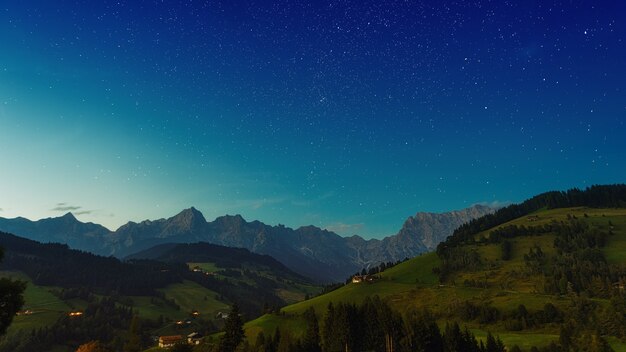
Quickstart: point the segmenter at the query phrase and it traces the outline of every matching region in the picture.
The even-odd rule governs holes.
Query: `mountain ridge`
[[[57,218],[42,219],[37,221],[9,219],[0,218],[0,229],[43,242],[57,242],[66,243],[71,247],[107,256],[111,255],[122,258],[160,244],[206,242],[224,246],[245,248],[255,253],[270,255],[297,273],[322,282],[341,281],[356,271],[390,261],[394,262],[426,251],[447,237],[459,225],[481,215],[492,212],[493,208],[477,206],[446,213],[418,213],[408,218],[397,234],[381,239],[364,239],[358,235],[343,237],[331,231],[312,225],[301,226],[295,229],[281,225],[271,226],[257,220],[248,222],[240,214],[219,216],[212,221],[207,221],[203,214],[193,206],[183,210],[171,217],[137,222],[130,221],[113,231],[92,223],[82,223],[69,213]],[[48,225],[67,222],[68,229]]]

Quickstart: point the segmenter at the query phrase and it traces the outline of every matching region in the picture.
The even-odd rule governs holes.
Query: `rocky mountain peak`
[[[432,250],[436,248],[437,244],[444,240],[457,228],[461,225],[474,219],[493,212],[497,209],[482,205],[475,205],[471,207],[459,210],[443,213],[419,212],[407,219],[399,232],[398,231],[397,237],[421,243],[427,250]]]
[[[202,213],[192,206],[190,208],[182,210],[180,213],[173,217],[173,219],[177,219],[189,222],[200,222],[205,223],[206,221]]]
[[[67,212],[67,213],[60,217],[60,219],[71,221],[78,221],[72,212]]]
[[[228,225],[237,225],[246,224],[246,220],[239,214],[235,214],[237,215],[227,215],[221,216],[215,219],[215,222],[219,224]]]

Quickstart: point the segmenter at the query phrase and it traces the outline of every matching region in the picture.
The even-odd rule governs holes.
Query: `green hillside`
[[[139,258],[123,262],[111,257],[102,257],[74,250],[59,244],[43,244],[6,233],[0,233],[0,244],[5,254],[1,276],[16,278],[27,282],[24,307],[15,318],[6,335],[0,337],[0,351],[62,350],[73,351],[80,343],[95,339],[103,341],[112,351],[121,349],[132,319],[136,314],[140,321],[143,344],[153,345],[152,336],[187,334],[194,332],[205,334],[217,332],[224,323],[223,317],[217,316],[217,312],[226,312],[233,303],[237,302],[244,317],[251,318],[320,292],[321,288],[288,269],[271,257],[253,254],[245,250],[202,244],[179,245],[184,251],[169,251],[170,257],[175,257],[181,261],[163,261]],[[80,312],[75,316],[70,316],[69,312]],[[215,253],[216,261],[209,261]]]
[[[31,280],[24,274],[17,272],[12,272],[4,271],[0,273],[0,277],[6,277],[26,281],[27,285],[24,294],[25,303],[22,309],[14,319],[7,332],[8,335],[23,330],[30,330],[51,325],[61,316],[66,314],[76,308],[75,302],[64,301],[51,293],[49,289],[39,286],[33,284]]]
[[[282,308],[281,314],[266,315],[247,323],[245,327],[248,338],[253,342],[259,332],[271,334],[276,327],[288,330],[300,337],[304,330],[301,314],[312,306],[318,316],[323,317],[330,302],[360,303],[368,296],[378,295],[399,312],[405,312],[413,308],[428,308],[436,317],[442,327],[446,322],[457,321],[467,326],[480,338],[485,337],[487,331],[498,334],[509,347],[515,344],[527,351],[532,346],[544,346],[559,339],[560,323],[550,323],[526,328],[517,326],[513,318],[499,319],[492,321],[466,313],[467,307],[497,312],[500,317],[513,317],[522,304],[530,315],[541,313],[548,302],[561,311],[568,311],[583,298],[589,296],[598,311],[610,306],[609,293],[591,295],[586,291],[577,293],[565,291],[560,293],[546,292],[544,278],[541,273],[530,273],[527,267],[528,255],[531,248],[540,247],[546,259],[545,267],[556,256],[555,233],[545,232],[542,226],[558,223],[580,223],[588,225],[589,231],[608,234],[604,245],[599,248],[609,264],[626,264],[626,209],[599,209],[583,207],[541,210],[505,223],[476,235],[475,240],[458,246],[458,251],[477,254],[479,265],[452,270],[441,283],[433,268],[442,268],[442,259],[434,252],[416,257],[386,270],[372,283],[350,283],[332,292]],[[502,243],[489,243],[489,236],[494,230],[507,229],[512,225],[529,228],[528,234],[507,239],[510,244],[510,257],[506,260],[502,259],[503,254]],[[624,350],[626,346],[619,338],[612,337],[608,339],[615,350]]]
[[[228,280],[233,283],[237,284],[248,285],[254,290],[272,290],[273,293],[287,304],[298,302],[304,300],[306,296],[315,295],[321,291],[321,287],[301,278],[301,277],[288,274],[284,275],[281,271],[277,271],[268,266],[251,263],[238,263],[238,267],[221,267],[219,264],[211,262],[188,262],[187,265],[192,270],[200,271],[205,274],[221,280]]]

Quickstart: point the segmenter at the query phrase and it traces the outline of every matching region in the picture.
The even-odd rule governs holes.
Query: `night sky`
[[[167,217],[193,205],[210,220],[224,214],[242,214],[246,219],[293,226],[312,224],[346,234],[377,238],[397,232],[406,217],[418,211],[449,211],[478,203],[499,204],[520,201],[544,191],[626,181],[626,4],[622,1],[412,1],[240,1],[3,1],[0,5],[0,216],[38,219],[73,211],[80,220],[97,222],[113,229],[126,222]]]

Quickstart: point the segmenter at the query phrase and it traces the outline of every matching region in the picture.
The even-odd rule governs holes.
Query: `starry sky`
[[[498,204],[521,201],[540,192],[626,181],[626,4],[622,1],[274,1],[8,1],[0,3],[0,216],[39,219],[72,211],[80,220],[98,222],[114,230],[124,222],[173,216],[182,209],[195,205],[210,220],[224,214],[241,214],[247,219],[295,227],[312,224],[346,235],[359,234],[369,239],[396,233],[406,217],[420,211],[442,212],[479,203]]]

